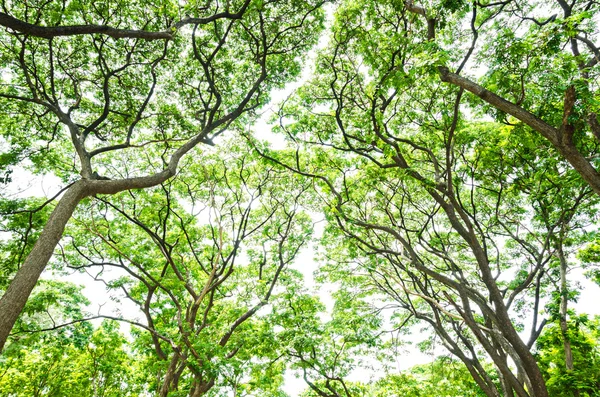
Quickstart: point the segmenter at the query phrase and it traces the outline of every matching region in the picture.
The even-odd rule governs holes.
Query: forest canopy
[[[329,397],[438,396],[535,397],[600,395],[600,318],[578,305],[582,290],[600,297],[600,117],[600,1],[326,0],[129,1],[3,0],[0,12],[0,217],[0,396],[278,396]],[[50,195],[30,187],[52,183]],[[417,350],[429,354],[429,363],[417,360]]]

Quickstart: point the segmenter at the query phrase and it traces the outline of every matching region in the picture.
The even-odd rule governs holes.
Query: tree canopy
[[[143,396],[286,396],[285,380],[297,375],[307,388],[295,392],[307,397],[412,396],[430,395],[508,397],[595,396],[599,391],[598,318],[575,310],[582,276],[600,284],[598,263],[600,110],[599,1],[343,0],[109,1],[3,1],[0,13],[0,206],[3,237],[0,243],[0,393],[12,396]],[[76,273],[87,274],[116,305],[136,309],[92,312],[81,287],[66,281]],[[14,192],[26,184],[18,175],[59,182],[55,196]],[[410,365],[409,339],[421,332],[420,349],[436,354],[429,364]],[[288,96],[279,103],[271,100],[277,90]]]

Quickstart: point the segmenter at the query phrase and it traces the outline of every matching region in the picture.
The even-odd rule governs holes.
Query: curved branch
[[[50,39],[54,37],[93,34],[101,34],[109,36],[116,39],[127,38],[132,38],[148,40],[170,40],[174,38],[174,34],[166,31],[158,32],[145,31],[141,30],[121,29],[114,28],[106,25],[81,25],[59,26],[51,27],[34,25],[11,16],[5,13],[0,12],[0,25],[17,32],[30,36]]]
[[[504,112],[511,115],[532,128],[549,141],[583,178],[597,194],[600,194],[600,174],[577,149],[572,141],[572,135],[569,128],[564,128],[558,129],[545,122],[538,117],[519,106],[503,98],[472,81],[457,74],[450,72],[447,67],[438,67],[441,80],[462,88],[472,93],[487,103]],[[570,103],[574,101],[574,92],[569,88],[565,94],[565,110],[567,111]]]
[[[95,316],[85,318],[73,320],[66,323],[61,324],[46,328],[37,330],[22,330],[14,332],[9,335],[16,335],[24,333],[33,333],[46,332],[56,330],[68,326],[79,323],[101,318],[124,322],[141,328],[146,330],[152,334],[168,343],[176,350],[178,349],[175,343],[169,338],[159,333],[155,330],[148,326],[138,322],[117,317],[105,315],[99,315]]]
[[[191,17],[185,18],[177,22],[171,27],[169,31],[160,31],[156,32],[132,29],[122,29],[116,28],[106,25],[93,25],[43,26],[35,25],[16,18],[3,12],[0,12],[0,25],[25,35],[49,39],[62,36],[69,36],[99,34],[105,35],[117,39],[130,38],[150,41],[157,40],[172,40],[179,29],[187,25],[198,25],[207,24],[220,19],[241,19],[246,10],[250,4],[250,0],[246,0],[237,12],[233,13],[228,11],[219,13],[206,17],[195,18]]]

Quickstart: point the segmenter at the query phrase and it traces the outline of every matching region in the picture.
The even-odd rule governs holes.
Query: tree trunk
[[[502,389],[503,397],[514,397],[514,391],[509,381],[507,380],[498,367],[496,367],[498,371],[498,377],[500,381],[501,389]]]
[[[214,378],[206,382],[204,382],[196,380],[192,383],[192,387],[189,394],[190,397],[199,397],[205,394],[213,387],[215,382]]]
[[[561,333],[563,337],[563,345],[565,356],[565,365],[567,370],[570,371],[574,370],[574,363],[571,344],[570,343],[570,339],[568,333],[567,315],[568,303],[568,291],[567,276],[566,276],[568,264],[564,254],[562,245],[563,237],[561,232],[558,252],[560,263],[560,294],[561,298],[560,309],[560,323]],[[579,397],[579,391],[574,387],[572,391],[574,397]]]
[[[53,211],[38,240],[20,268],[4,294],[0,299],[0,353],[3,348],[15,322],[23,309],[31,293],[52,255],[56,246],[61,238],[65,227],[79,202],[86,196],[86,187],[84,181],[78,181],[67,190]]]
[[[194,146],[190,144],[176,153],[172,158],[168,168],[158,173],[149,176],[112,180],[91,180],[83,179],[76,182],[68,188],[49,218],[38,240],[13,279],[5,293],[0,299],[0,352],[2,351],[13,326],[26,303],[41,274],[45,268],[62,236],[65,227],[79,202],[85,197],[95,194],[114,194],[127,190],[146,188],[156,186],[175,175],[178,160]]]
[[[172,382],[175,376],[177,367],[179,363],[180,355],[178,352],[174,352],[170,363],[164,378],[162,381],[162,386],[159,393],[160,397],[166,397],[170,391],[175,390],[172,386]]]
[[[567,280],[566,276],[567,268],[567,262],[562,249],[562,244],[560,243],[558,252],[560,263],[560,294],[561,298],[560,307],[560,327],[563,338],[566,370],[573,370],[574,368],[572,351],[569,338],[567,333],[568,329],[567,322],[568,294]]]

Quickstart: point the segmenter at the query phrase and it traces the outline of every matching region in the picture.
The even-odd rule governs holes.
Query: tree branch
[[[139,30],[123,29],[119,29],[104,25],[75,25],[50,27],[34,25],[11,16],[5,13],[0,12],[0,25],[17,32],[30,36],[45,38],[49,39],[54,37],[65,36],[70,36],[90,34],[101,34],[109,36],[116,39],[127,38],[132,38],[148,40],[170,40],[174,38],[174,33],[164,31],[162,32],[155,32]]]

